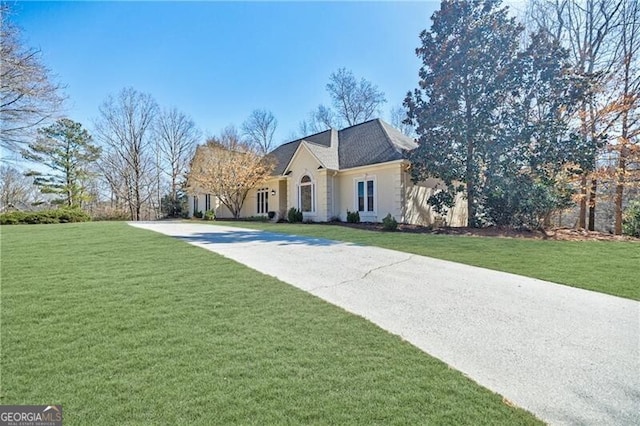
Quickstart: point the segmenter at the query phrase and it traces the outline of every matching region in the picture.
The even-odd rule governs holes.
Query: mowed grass
[[[565,241],[422,234],[371,231],[335,225],[297,224],[283,224],[221,221],[214,224],[233,226],[343,241],[386,248],[508,272],[640,301],[640,242],[603,241]]]
[[[288,285],[215,254],[171,238],[115,222],[1,227],[1,404],[63,404],[66,425],[239,424],[539,424],[531,414],[506,404],[500,396],[484,389],[446,365],[374,325]]]

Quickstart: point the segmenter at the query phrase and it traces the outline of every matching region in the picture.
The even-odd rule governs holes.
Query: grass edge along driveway
[[[67,424],[539,424],[539,420],[404,341],[359,318],[302,291],[215,254],[159,234],[130,227],[123,223],[87,223],[1,227],[2,281],[2,363],[1,404],[62,404]]]
[[[640,262],[640,242],[604,241],[562,241],[515,238],[482,237],[371,231],[330,224],[298,224],[238,221],[200,222],[214,225],[233,226],[289,234],[294,234],[374,246],[516,274],[635,300],[640,300],[640,281],[638,277],[638,266]]]

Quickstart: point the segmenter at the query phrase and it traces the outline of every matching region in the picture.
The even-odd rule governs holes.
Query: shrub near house
[[[288,221],[291,223],[295,223],[302,222],[303,220],[303,215],[301,211],[293,207],[289,210],[288,215]]]
[[[383,230],[388,231],[396,231],[398,226],[398,223],[394,217],[390,214],[388,214],[383,220]]]
[[[640,237],[640,201],[634,201],[629,205],[625,211],[623,218],[623,234],[635,237]]]

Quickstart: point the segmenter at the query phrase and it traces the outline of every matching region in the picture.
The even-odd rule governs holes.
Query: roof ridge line
[[[311,141],[310,141],[306,139],[302,139],[301,142],[305,142],[305,143],[320,147],[329,149],[332,146],[328,146]]]
[[[373,121],[378,121],[382,120],[378,117],[379,118],[375,118],[371,119],[358,123],[352,125],[341,129],[336,131],[340,132],[365,124],[369,123]]]
[[[383,125],[381,120],[379,119],[380,118],[376,119],[383,133],[388,144],[391,148],[397,152],[402,153],[402,150],[398,150],[399,147],[394,144],[384,125]]]
[[[331,130],[333,128],[330,128],[325,130],[308,135],[306,135],[297,139],[281,144],[284,145],[290,143],[306,140],[306,138],[308,138],[316,136]]]

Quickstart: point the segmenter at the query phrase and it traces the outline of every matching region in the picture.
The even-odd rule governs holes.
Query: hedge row
[[[25,212],[17,211],[0,214],[0,225],[31,224],[51,224],[60,223],[81,222],[90,221],[91,219],[89,215],[83,211],[78,209],[57,209],[53,210],[46,210],[34,212]]]

